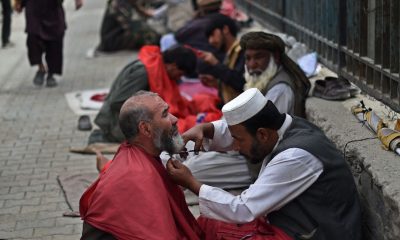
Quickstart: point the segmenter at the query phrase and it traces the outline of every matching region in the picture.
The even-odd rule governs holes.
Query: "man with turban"
[[[294,62],[286,55],[284,42],[277,36],[263,32],[250,32],[242,36],[240,42],[241,52],[244,52],[245,70],[245,80],[244,89],[252,88],[256,88],[262,92],[266,99],[271,101],[281,113],[286,113],[300,117],[305,117],[305,101],[310,87],[310,83],[298,65]],[[247,187],[258,175],[260,164],[253,164],[246,162],[244,158],[234,152],[230,152],[230,155],[218,153],[214,151],[210,151],[206,153],[202,153],[197,156],[188,158],[186,164],[198,179],[208,184],[226,189]],[[226,124],[223,120],[220,124]],[[219,174],[222,172],[226,173],[223,175]],[[211,148],[208,150],[217,150]]]
[[[281,38],[275,35],[262,32],[250,32],[242,36],[239,44],[245,53],[245,75],[246,83],[243,89],[256,88],[262,92],[268,100],[272,101],[281,113],[287,113],[305,118],[305,101],[311,85],[309,81],[299,66],[288,57],[285,52],[285,45]]]

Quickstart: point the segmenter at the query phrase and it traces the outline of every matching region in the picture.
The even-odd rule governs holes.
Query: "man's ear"
[[[145,136],[150,138],[152,137],[151,134],[152,130],[151,129],[151,124],[149,122],[141,121],[140,120],[138,127],[139,133]]]
[[[256,132],[256,138],[259,142],[263,143],[268,142],[271,135],[270,133],[270,129],[264,128],[258,128]]]

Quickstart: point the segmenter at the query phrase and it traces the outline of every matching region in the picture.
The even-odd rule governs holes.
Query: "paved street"
[[[134,58],[134,54],[128,54],[90,59],[85,58],[86,50],[98,44],[98,31],[106,0],[86,1],[84,7],[78,11],[73,10],[73,0],[65,0],[65,4],[68,24],[64,50],[64,74],[59,86],[54,89],[33,87],[32,80],[37,69],[30,68],[26,54],[24,27],[24,15],[13,15],[13,31],[11,39],[17,45],[11,49],[0,49],[0,207],[0,239],[79,239],[81,231],[81,220],[77,218],[68,218],[62,217],[62,213],[69,210],[62,191],[57,181],[58,173],[95,172],[95,156],[72,154],[67,150],[72,146],[82,146],[86,143],[89,132],[77,131],[77,121],[79,116],[74,114],[68,106],[64,94],[68,92],[79,90],[109,87],[118,71],[128,62]]]

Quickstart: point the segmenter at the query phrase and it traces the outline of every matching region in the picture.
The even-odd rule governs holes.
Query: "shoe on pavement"
[[[325,77],[325,81],[329,84],[337,84],[343,87],[343,88],[347,88],[349,90],[351,97],[355,97],[356,95],[360,93],[360,89],[356,86],[346,79],[341,77],[342,78],[331,77],[327,76],[329,77]]]
[[[9,42],[3,44],[2,47],[4,49],[6,49],[14,47],[16,45],[14,43],[9,41]]]
[[[78,130],[85,131],[90,131],[92,129],[92,125],[90,119],[91,118],[87,115],[83,115],[79,117],[78,124]]]
[[[51,87],[49,88],[53,87],[56,87],[58,85],[56,79],[51,75],[49,75],[46,80],[46,87]]]
[[[333,84],[324,80],[318,80],[315,82],[315,86],[313,92],[313,96],[328,100],[343,100],[347,99],[351,97],[349,89],[346,88],[337,84]]]
[[[37,72],[33,80],[34,85],[37,86],[42,86],[44,82],[46,72],[42,71],[37,71]]]

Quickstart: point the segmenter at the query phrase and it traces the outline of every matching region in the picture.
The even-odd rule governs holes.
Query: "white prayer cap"
[[[222,110],[224,117],[229,125],[235,125],[243,122],[249,119],[255,115],[266,106],[267,100],[263,94],[256,88],[250,88],[242,93],[238,96],[223,106]]]

